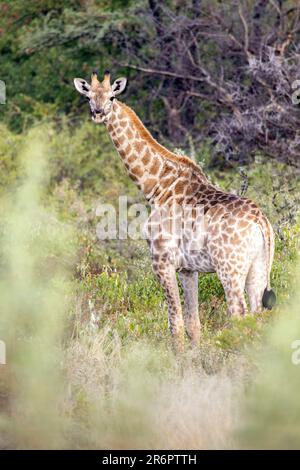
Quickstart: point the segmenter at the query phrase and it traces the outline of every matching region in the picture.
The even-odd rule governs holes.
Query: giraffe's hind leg
[[[262,309],[262,302],[263,294],[267,284],[267,271],[265,257],[263,256],[257,256],[254,260],[249,270],[246,281],[246,290],[249,298],[250,308],[251,313],[259,313]]]
[[[243,315],[246,313],[247,309],[244,292],[245,290],[245,275],[241,274],[227,272],[221,271],[217,271],[218,276],[223,286],[226,298],[228,315],[232,316],[236,316],[238,317]]]
[[[193,346],[198,345],[200,337],[200,323],[198,309],[198,273],[189,271],[180,271],[179,274],[179,278],[183,289],[184,295],[184,317],[185,327],[188,335],[191,341]]]

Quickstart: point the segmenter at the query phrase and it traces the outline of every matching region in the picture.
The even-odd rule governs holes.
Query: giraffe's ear
[[[127,82],[127,80],[125,77],[121,77],[121,78],[116,79],[112,86],[113,96],[119,95],[120,94],[125,90]]]
[[[90,85],[83,79],[79,78],[75,78],[74,81],[75,88],[76,88],[78,92],[84,95],[86,95],[89,93],[90,89]]]

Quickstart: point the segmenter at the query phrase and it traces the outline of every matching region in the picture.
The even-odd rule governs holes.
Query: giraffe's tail
[[[267,285],[264,291],[262,299],[262,303],[264,308],[271,310],[274,306],[276,302],[276,293],[272,290],[271,286],[270,277],[271,271],[274,255],[275,242],[274,237],[274,233],[271,225],[269,221],[264,217],[263,217],[261,222],[263,235],[264,236],[266,253],[267,282]]]
[[[276,296],[275,292],[271,289],[265,288],[262,300],[263,307],[269,310],[271,310],[274,306],[276,303]]]

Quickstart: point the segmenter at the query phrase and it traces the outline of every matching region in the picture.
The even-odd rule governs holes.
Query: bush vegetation
[[[256,69],[247,70],[247,51],[236,46],[231,55],[228,36],[222,44],[199,33],[209,34],[206,22],[211,20],[214,33],[223,2],[203,2],[204,8],[196,14],[201,2],[193,1],[185,12],[183,2],[167,1],[162,11],[156,1],[27,1],[2,1],[0,23],[1,79],[7,83],[7,103],[0,106],[0,215],[0,337],[7,345],[7,365],[0,365],[0,449],[75,448],[158,448],[173,449],[299,447],[299,373],[291,358],[293,341],[300,339],[298,315],[299,295],[299,210],[298,135],[293,127],[283,138],[285,119],[280,119],[278,133],[268,134],[277,125],[268,114],[265,131],[271,144],[258,145],[256,120],[248,139],[240,139],[239,132],[230,134],[225,146],[217,146],[217,135],[213,129],[226,124],[232,113],[224,104],[224,90],[230,91],[249,131],[246,108],[251,100],[252,111],[266,107],[272,94],[275,102],[287,107],[287,90],[275,89],[271,72],[258,87]],[[91,122],[84,104],[73,88],[72,78],[79,75],[87,78],[92,68],[108,68],[129,76],[131,83],[126,101],[131,104],[156,136],[172,149],[187,152],[201,165],[212,182],[227,191],[243,194],[257,202],[271,221],[276,233],[276,251],[272,274],[272,284],[278,299],[276,309],[237,319],[227,317],[223,288],[215,275],[199,276],[199,301],[202,330],[201,342],[197,350],[187,349],[181,357],[175,357],[171,349],[165,297],[151,269],[147,245],[143,240],[98,240],[96,233],[98,203],[110,203],[118,210],[118,195],[127,195],[129,204],[144,200],[127,176],[104,128]],[[273,31],[267,46],[272,49],[280,48],[289,29],[294,28],[293,36],[282,51],[287,54],[278,73],[289,64],[290,78],[297,73],[298,49],[297,8],[290,2],[250,2],[242,2],[243,10],[235,9],[233,33],[244,37],[243,18],[250,22],[248,47],[251,54],[263,38],[261,30]],[[156,68],[160,60],[159,51],[169,51],[179,60],[169,61],[164,54],[160,63],[177,75],[185,66],[192,74],[191,63],[185,64],[183,54],[169,24],[166,35],[160,34],[169,17],[179,21],[181,40],[190,41],[186,30],[198,32],[198,45],[213,81],[223,66],[223,90],[212,89],[204,70],[198,73],[207,80],[195,82],[181,77],[166,78],[159,74],[143,75],[131,66]],[[223,25],[218,25],[220,36],[230,18],[233,1],[228,3]],[[247,95],[244,102],[231,86],[240,81]],[[181,110],[176,123],[170,121],[170,105]],[[264,55],[263,60],[272,72],[275,61]],[[175,100],[182,92],[192,94],[180,104]],[[299,110],[296,106],[289,116],[295,125]],[[126,52],[136,60],[125,67]],[[249,157],[243,153],[245,141],[249,147]],[[287,148],[292,148],[292,162],[288,157]],[[284,143],[284,153],[278,151],[280,142]],[[141,26],[141,17],[151,18]],[[192,129],[180,137],[183,128]]]
[[[63,126],[58,131],[54,125],[38,126],[22,136],[13,134],[7,129],[2,132],[0,146],[3,163],[1,254],[1,337],[7,344],[9,363],[1,371],[1,447],[36,448],[126,448],[130,447],[209,448],[271,445],[270,436],[264,437],[262,420],[269,418],[268,408],[257,418],[247,414],[261,387],[265,398],[267,384],[263,381],[256,386],[261,357],[265,357],[265,345],[276,347],[278,322],[284,322],[283,331],[290,331],[284,320],[284,315],[296,301],[297,282],[294,273],[299,247],[299,226],[295,220],[282,222],[282,213],[272,206],[272,194],[268,185],[283,187],[286,175],[263,163],[249,167],[249,193],[263,206],[278,230],[272,282],[279,298],[275,310],[237,320],[228,319],[222,286],[215,275],[200,276],[199,295],[202,337],[198,352],[188,351],[178,360],[173,356],[168,329],[166,304],[162,291],[151,270],[147,247],[144,242],[131,240],[102,242],[97,240],[95,228],[97,221],[95,210],[98,202],[116,202],[117,195],[123,192],[136,201],[141,197],[126,176],[101,127],[85,122],[75,131]],[[238,191],[241,181],[239,172],[210,171],[211,179],[225,188]],[[281,338],[282,348],[290,352],[290,339]],[[248,406],[249,382],[253,379],[255,386]],[[272,367],[275,383],[281,370]],[[260,429],[261,441],[257,439],[256,426]]]

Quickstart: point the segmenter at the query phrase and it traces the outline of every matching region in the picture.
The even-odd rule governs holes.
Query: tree
[[[165,125],[160,121],[159,126],[163,133],[177,145],[191,135],[196,142],[206,137],[212,138],[215,145],[215,160],[220,153],[228,160],[246,164],[258,153],[300,167],[300,107],[292,100],[293,86],[300,77],[300,51],[299,47],[300,29],[300,3],[273,0],[213,2],[204,0],[189,2],[169,2],[168,6],[160,2],[150,0],[144,8],[144,28],[140,32],[140,36],[148,39],[152,53],[147,53],[148,44],[137,50],[129,34],[127,34],[126,54],[128,67],[142,71],[149,88],[154,88],[147,98],[150,113],[158,99],[165,107]]]
[[[213,163],[236,162],[240,164],[251,162],[256,155],[262,155],[300,167],[300,107],[292,97],[300,77],[300,3],[292,0],[230,0],[223,2],[216,0],[193,0],[189,2],[174,0],[163,2],[156,0],[89,2],[71,1],[70,2],[49,2],[27,2],[47,6],[26,15],[27,20],[19,19],[20,26],[16,39],[11,38],[11,50],[18,45],[18,53],[9,52],[14,62],[20,62],[24,70],[34,74],[33,67],[37,66],[40,75],[33,79],[34,87],[23,84],[28,102],[51,104],[54,100],[55,110],[78,114],[79,99],[71,90],[71,81],[74,75],[88,76],[93,68],[112,68],[117,74],[125,73],[130,77],[127,100],[159,139],[171,141],[174,146],[185,147],[193,143],[196,148],[203,141],[212,143]],[[45,73],[49,77],[49,60],[55,70],[49,84],[39,78]],[[16,92],[16,103],[18,107],[20,99]],[[37,106],[32,106],[33,113]]]

